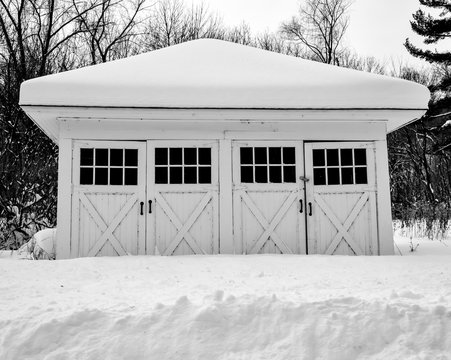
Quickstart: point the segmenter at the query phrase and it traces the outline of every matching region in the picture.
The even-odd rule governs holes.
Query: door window
[[[296,183],[296,162],[295,147],[240,147],[240,175],[241,183]]]
[[[110,148],[80,148],[80,185],[138,185],[138,149]]]
[[[332,149],[313,149],[313,171],[314,185],[354,185],[367,184],[367,166],[366,149],[358,148],[348,148]]]
[[[211,184],[212,159],[211,158],[211,148],[207,147],[157,147],[155,150],[155,184]]]

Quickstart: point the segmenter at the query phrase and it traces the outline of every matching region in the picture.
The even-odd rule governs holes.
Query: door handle
[[[299,200],[300,206],[300,211],[298,212],[303,213],[303,200],[301,199]]]
[[[309,207],[309,216],[312,216],[312,203],[310,202],[308,203]]]
[[[140,209],[140,215],[143,215],[144,202],[141,201],[140,203],[140,207],[141,211]]]
[[[149,200],[148,203],[149,210],[149,214],[153,213],[152,212],[152,200]]]

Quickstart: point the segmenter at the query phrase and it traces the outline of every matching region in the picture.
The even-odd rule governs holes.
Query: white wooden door
[[[149,218],[147,236],[148,254],[175,255],[198,254],[218,254],[219,243],[218,184],[218,146],[217,141],[148,141],[148,212]]]
[[[146,144],[137,142],[103,141],[96,141],[82,142],[74,142],[73,153],[73,174],[71,252],[71,257],[90,256],[107,256],[131,254],[145,254],[145,215],[144,211],[145,193],[145,153]]]
[[[309,180],[307,184],[307,208],[308,254],[374,255],[378,254],[375,170],[375,151],[373,143],[346,142],[348,143],[311,143],[305,144],[305,166],[306,176]]]
[[[255,141],[241,142],[235,141],[233,145],[233,206],[234,238],[236,252],[249,254],[264,253],[305,253],[304,182],[300,179],[303,175],[303,151],[301,142],[279,141]]]

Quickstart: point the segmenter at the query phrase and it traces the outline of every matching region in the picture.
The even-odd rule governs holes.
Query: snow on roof
[[[427,109],[430,94],[426,87],[409,81],[337,67],[219,40],[203,39],[177,45],[124,59],[30,80],[21,84],[20,105],[92,106],[115,107],[180,108],[231,108],[296,109]]]

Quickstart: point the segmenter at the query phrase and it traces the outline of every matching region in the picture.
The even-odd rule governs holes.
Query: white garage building
[[[27,81],[22,84],[20,102],[23,109],[59,147],[57,258],[134,254],[234,254],[269,253],[300,254],[393,254],[386,134],[422,116],[427,108],[430,93],[425,87],[406,81],[317,63],[218,40],[197,40],[133,57]]]

